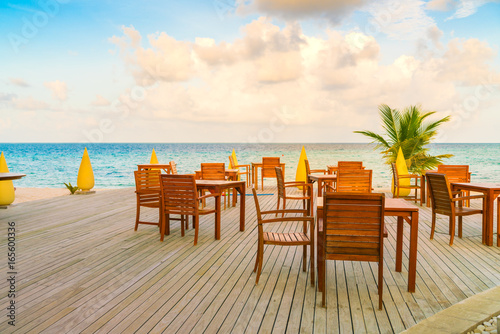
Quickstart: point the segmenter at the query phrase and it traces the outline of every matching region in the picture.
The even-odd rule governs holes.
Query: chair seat
[[[455,214],[458,216],[465,216],[470,215],[483,213],[481,209],[475,209],[464,207],[456,207],[455,210]]]
[[[264,232],[263,237],[264,243],[268,244],[283,245],[281,244],[292,245],[306,245],[310,244],[310,239],[307,234],[301,232],[291,233]]]

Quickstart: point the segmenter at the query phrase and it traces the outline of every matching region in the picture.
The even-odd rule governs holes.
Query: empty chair
[[[458,234],[459,238],[462,238],[462,224],[463,216],[478,214],[483,214],[483,234],[486,222],[484,213],[486,204],[484,195],[467,196],[459,197],[460,192],[456,192],[452,193],[450,187],[449,183],[445,174],[435,173],[430,173],[426,173],[426,178],[429,186],[432,202],[432,223],[430,239],[433,239],[435,228],[436,218],[436,214],[441,214],[449,217],[450,246],[453,245],[455,230],[455,217],[458,217]],[[483,209],[478,209],[464,208],[462,204],[464,200],[478,199],[483,198]],[[456,204],[458,201],[458,208]]]
[[[184,175],[162,174],[161,177],[162,215],[163,215],[161,227],[161,240],[163,241],[164,235],[169,228],[170,215],[175,214],[183,216],[193,216],[195,233],[194,240],[194,245],[197,245],[199,226],[199,215],[216,214],[216,209],[199,209],[200,200],[219,195],[215,193],[204,195],[199,198],[194,175]],[[181,224],[181,232],[184,236],[184,224]]]
[[[323,217],[318,217],[323,231],[318,233],[318,238],[323,238],[323,249],[318,251],[318,256],[320,260],[318,264],[319,284],[322,290],[322,305],[326,306],[326,260],[361,261],[378,262],[378,281],[379,309],[382,309],[383,277],[383,243],[385,199],[384,194],[368,194],[334,193],[329,192],[323,196]]]
[[[177,169],[176,164],[174,161],[170,161],[169,164],[171,168],[171,174],[178,174],[178,173]]]
[[[339,169],[337,172],[337,184],[336,191],[339,192],[372,193],[372,170],[358,169]]]
[[[236,165],[232,155],[230,155],[229,158],[229,169],[238,169],[238,177],[239,179],[240,175],[245,175],[246,187],[250,186],[251,182],[250,175],[250,165]],[[244,169],[245,170],[240,170],[240,168]]]
[[[160,201],[161,203],[160,174],[161,174],[160,170],[148,170],[134,171],[135,182],[136,186],[136,203],[137,203],[135,229],[136,232],[139,224],[154,225],[161,227],[162,219]],[[140,207],[159,208],[159,222],[152,222],[140,221]]]
[[[338,169],[364,169],[362,161],[338,161]]]
[[[314,260],[314,217],[307,215],[307,210],[295,209],[261,211],[256,191],[252,188],[257,213],[258,231],[258,246],[254,272],[257,271],[256,284],[258,284],[262,269],[263,261],[264,245],[295,246],[303,246],[303,259],[302,264],[304,273],[306,271],[307,261],[307,247],[310,246],[310,264],[311,286],[314,286],[315,279]],[[302,232],[264,232],[264,225],[282,222],[290,223],[295,222],[303,222]],[[276,218],[274,216],[279,214],[302,214],[303,216],[286,217]],[[274,218],[263,219],[262,215],[273,215]]]
[[[206,180],[226,180],[225,167],[225,163],[201,163],[201,179]],[[226,209],[227,200],[229,196],[229,189],[225,192],[224,201],[224,209]],[[203,201],[203,205],[205,205],[205,201]]]
[[[264,189],[263,182],[264,182],[264,178],[276,178],[275,166],[276,167],[280,167],[280,158],[278,157],[263,157],[262,161],[261,182],[262,189]]]
[[[445,165],[441,164],[443,165],[438,165],[438,173],[446,174],[448,182],[452,183],[456,182],[465,183],[470,183],[471,179],[471,174],[469,171],[469,165]],[[470,191],[463,191],[467,196],[470,195]],[[467,200],[467,206],[470,207],[470,200]]]
[[[391,166],[393,174],[394,192],[394,197],[400,198],[400,189],[407,189],[414,190],[414,198],[405,197],[406,200],[414,200],[417,204],[418,196],[418,191],[420,191],[420,205],[422,205],[423,198],[422,197],[422,191],[423,187],[422,178],[420,175],[410,174],[399,174],[397,168],[396,163],[392,162]],[[405,179],[410,179],[409,185],[403,185],[401,181]],[[414,180],[414,183],[411,182]]]
[[[286,200],[302,200],[303,204],[303,209],[308,209],[308,215],[310,215],[312,207],[312,199],[313,197],[312,184],[308,184],[303,181],[298,181],[284,182],[282,171],[280,167],[275,167],[277,178],[278,199],[277,200],[277,210],[279,210],[280,204],[280,200],[283,200],[283,209],[286,209]],[[293,196],[287,195],[286,190],[287,187],[298,187],[298,186],[302,187],[302,196]]]

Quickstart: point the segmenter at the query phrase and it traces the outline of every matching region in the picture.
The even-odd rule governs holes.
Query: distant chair
[[[169,164],[171,168],[171,174],[175,174],[174,175],[178,174],[177,167],[175,166],[177,166],[175,162],[174,161],[170,161]]]
[[[280,167],[280,158],[278,157],[263,157],[262,160],[261,184],[263,190],[264,189],[263,182],[264,182],[264,178],[276,178],[277,176],[276,177],[275,167]]]
[[[215,209],[208,210],[199,208],[200,200],[219,195],[215,193],[206,195],[199,197],[194,175],[184,175],[162,174],[161,178],[162,212],[164,216],[161,227],[161,240],[163,241],[164,234],[169,230],[169,225],[170,215],[175,214],[183,216],[193,216],[194,227],[195,231],[194,242],[195,246],[198,240],[199,222],[199,216],[216,213]],[[184,237],[184,224],[181,224],[181,233]]]
[[[464,183],[471,183],[471,174],[469,171],[469,165],[445,165],[441,164],[443,165],[438,165],[438,173],[446,174],[449,183],[453,183],[457,182]],[[470,191],[462,191],[466,196],[470,196]],[[470,207],[470,200],[467,200],[467,207]]]
[[[136,212],[136,221],[134,230],[137,231],[139,224],[154,225],[160,227],[162,222],[161,207],[160,205],[161,199],[160,178],[161,170],[148,170],[134,171],[135,182],[136,186],[136,201],[137,205]],[[140,207],[159,208],[159,222],[152,222],[140,221]]]
[[[323,227],[318,236],[323,242],[323,249],[317,251],[320,260],[318,264],[318,278],[319,284],[322,289],[322,306],[326,307],[326,260],[361,261],[378,262],[378,281],[379,309],[382,309],[383,277],[383,247],[385,198],[383,194],[326,193],[323,198],[323,216],[318,218]]]
[[[337,184],[336,191],[339,192],[372,193],[372,170],[358,169],[339,169],[337,173]]]
[[[281,167],[275,167],[277,178],[277,187],[278,193],[277,206],[277,210],[279,210],[280,204],[280,200],[283,199],[283,210],[287,209],[286,208],[286,200],[302,200],[303,204],[303,209],[307,209],[309,210],[307,215],[311,215],[313,197],[312,184],[308,184],[303,181],[298,181],[284,182],[284,180],[282,172]],[[302,196],[291,196],[287,195],[286,190],[287,187],[296,187],[301,185],[302,189]],[[309,203],[305,204],[307,200]]]
[[[338,161],[338,170],[343,169],[364,169],[362,161]]]
[[[225,167],[225,163],[201,163],[201,180],[226,180]],[[227,202],[229,197],[229,188],[224,195],[224,209],[226,209]],[[205,201],[203,201],[203,206],[205,205]]]
[[[307,159],[303,161],[305,162],[306,174],[307,176],[311,174],[317,173],[321,173],[324,175],[328,174],[328,170],[324,169],[316,169],[312,170],[311,171],[309,162]],[[328,183],[332,189],[333,187],[334,189],[333,183],[329,182],[325,182],[324,184],[324,188],[325,190]]]
[[[478,214],[483,214],[483,218],[482,225],[484,234],[484,228],[486,223],[484,214],[486,205],[485,196],[481,195],[459,197],[458,195],[462,192],[452,192],[446,174],[432,173],[426,173],[426,177],[430,190],[432,202],[432,225],[430,239],[432,240],[434,235],[436,219],[436,214],[441,214],[449,217],[449,222],[450,246],[453,245],[455,230],[455,217],[458,217],[458,234],[459,238],[462,238],[462,224],[463,216]],[[462,202],[469,199],[483,199],[483,209],[478,209],[464,208]],[[455,206],[458,201],[459,207]]]
[[[407,200],[413,200],[417,204],[418,196],[418,191],[420,191],[420,205],[422,205],[423,197],[422,199],[422,194],[423,184],[421,175],[411,174],[399,174],[397,168],[396,163],[392,162],[391,166],[393,174],[394,192],[394,198],[400,198],[400,190],[405,189],[414,190],[414,198],[404,197]],[[402,185],[400,181],[404,179],[410,179],[410,183],[409,185]],[[413,184],[411,180],[415,180]]]
[[[238,169],[238,177],[239,179],[240,175],[245,175],[246,177],[245,182],[246,180],[246,185],[247,187],[251,185],[250,170],[250,165],[236,165],[235,163],[232,155],[230,155],[229,158],[229,169]],[[242,171],[239,169],[241,168],[245,169]]]
[[[262,270],[264,249],[264,245],[295,246],[303,246],[303,259],[302,264],[304,273],[306,271],[307,261],[307,247],[310,246],[310,264],[311,286],[314,286],[315,281],[314,258],[314,249],[315,245],[314,238],[314,217],[307,215],[307,210],[294,209],[261,211],[256,191],[254,187],[252,190],[257,214],[258,230],[258,246],[256,260],[253,272],[257,272],[256,285],[258,284]],[[264,225],[279,222],[303,222],[303,227],[302,232],[264,232]],[[273,218],[279,214],[302,214],[305,216],[289,216],[278,218]],[[273,215],[272,219],[263,219],[262,215],[269,215]]]

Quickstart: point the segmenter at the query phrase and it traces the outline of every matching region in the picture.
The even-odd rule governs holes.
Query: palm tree
[[[449,154],[434,156],[430,155],[427,146],[436,135],[438,127],[443,123],[450,120],[450,116],[445,117],[436,121],[426,121],[427,118],[436,112],[425,112],[421,111],[421,106],[412,106],[405,108],[402,112],[383,104],[379,106],[379,111],[387,138],[370,131],[355,131],[355,133],[359,133],[371,138],[373,143],[377,143],[377,148],[383,148],[382,154],[388,164],[396,161],[397,156],[400,146],[404,155],[408,169],[410,173],[422,174],[423,170],[432,170],[438,165],[442,163],[444,159],[453,157]]]

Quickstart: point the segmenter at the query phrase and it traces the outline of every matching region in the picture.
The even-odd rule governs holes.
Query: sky
[[[434,120],[451,114],[451,121],[443,126],[435,141],[444,143],[463,142],[500,143],[500,2],[484,0],[377,1],[357,0],[243,0],[167,1],[163,0],[123,1],[67,0],[7,1],[0,3],[0,142],[223,142],[262,143],[369,142],[367,138],[352,132],[358,130],[382,131],[378,111],[381,103],[397,109],[419,104],[424,111],[435,111]]]

